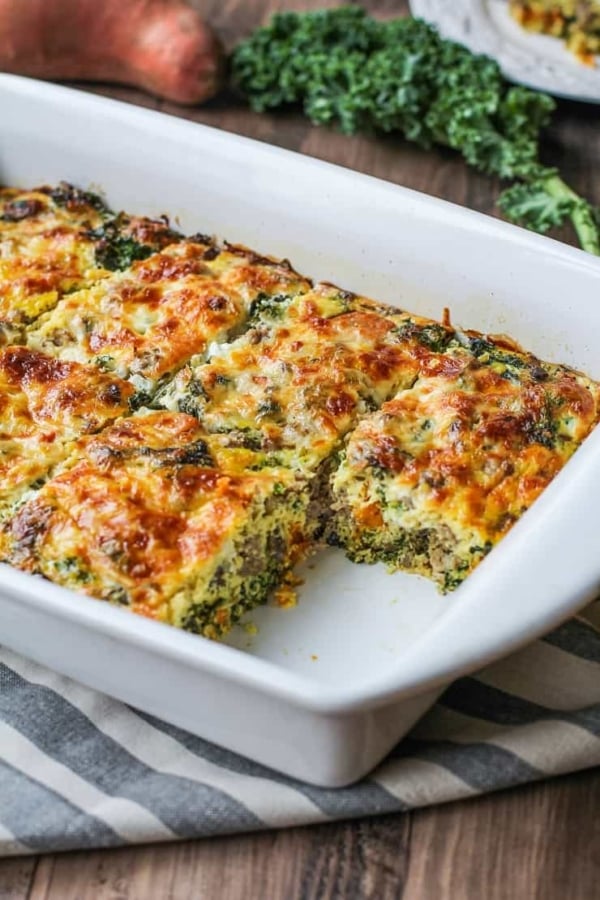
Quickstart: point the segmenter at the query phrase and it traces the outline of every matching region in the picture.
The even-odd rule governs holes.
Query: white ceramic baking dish
[[[251,616],[257,635],[237,627],[227,647],[144,619],[0,565],[0,642],[93,687],[292,776],[325,786],[345,785],[371,770],[452,680],[546,631],[590,600],[600,583],[600,430],[595,432],[535,505],[456,593],[443,598],[424,579],[348,563],[339,552],[326,551],[305,566],[297,609],[263,608]],[[261,251],[290,258],[298,270],[417,312],[438,316],[447,305],[455,323],[492,332],[507,332],[543,357],[570,363],[600,378],[600,262],[584,253],[430,197],[273,147],[138,108],[33,81],[1,75],[0,181],[27,185],[64,179],[103,191],[111,205],[149,214],[168,213],[187,231],[213,232]]]

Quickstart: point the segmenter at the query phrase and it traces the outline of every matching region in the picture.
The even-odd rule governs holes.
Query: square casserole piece
[[[358,562],[384,561],[391,567],[418,573],[434,579],[445,591],[456,587],[530,506],[575,451],[597,422],[600,408],[600,385],[569,367],[542,362],[507,339],[435,325],[406,324],[420,345],[419,375],[409,389],[404,390],[359,424],[351,435],[332,483],[334,516],[328,523],[327,540],[343,547],[350,558]]]
[[[308,500],[305,487],[290,470],[275,470],[251,473],[240,471],[235,456],[230,459],[226,451],[211,446],[211,440],[195,418],[181,413],[149,412],[118,421],[98,435],[81,441],[62,471],[24,503],[5,529],[5,560],[24,570],[42,575],[59,584],[123,606],[134,612],[216,638],[247,610],[265,601],[278,586],[284,587],[290,567],[307,552],[306,523]]]
[[[229,340],[242,329],[253,302],[260,298],[291,295],[309,289],[309,283],[294,272],[288,264],[259,256],[244,248],[229,246],[221,247],[202,235],[179,241],[84,290],[67,295],[28,331],[26,339],[28,346],[63,359],[87,363],[131,381],[137,389],[139,405],[151,400],[159,386],[191,358],[204,359],[210,344]]]
[[[131,259],[143,258],[179,238],[164,221],[112,213],[97,195],[80,190],[66,183],[53,187],[42,187],[27,191],[11,188],[0,188],[0,343],[23,343],[25,329],[43,313],[53,308],[64,295],[95,284],[111,274],[111,270],[122,268]]]
[[[419,365],[414,340],[404,326],[410,320],[407,314],[322,282],[305,293],[293,296],[281,294],[258,297],[251,306],[244,333],[231,342],[209,348],[208,358],[194,358],[156,395],[156,405],[197,415],[209,432],[219,436],[224,446],[244,448],[257,454],[254,465],[285,465],[313,478],[319,472],[325,480],[318,486],[326,504],[328,495],[327,476],[345,437],[362,418],[416,379]]]
[[[13,513],[28,493],[40,487],[52,471],[65,462],[72,452],[74,442],[82,436],[96,432],[115,419],[127,413],[134,390],[130,384],[113,376],[75,362],[64,362],[21,346],[10,346],[0,349],[0,521]]]

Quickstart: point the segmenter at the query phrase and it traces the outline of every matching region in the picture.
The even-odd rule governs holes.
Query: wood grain
[[[484,898],[488,900],[555,900],[591,900],[599,895],[600,859],[600,820],[597,813],[600,796],[600,773],[595,771],[476,800],[413,813],[412,848],[408,877],[405,886],[404,900],[418,900],[422,897],[451,898]]]
[[[595,900],[600,882],[600,772],[596,771],[441,807],[377,819],[176,844],[79,853],[49,855],[38,860],[9,860],[0,863],[1,900],[168,900],[373,900],[469,900]]]
[[[29,895],[38,860],[34,857],[17,858],[0,860],[0,900],[22,900]]]
[[[176,845],[49,857],[40,862],[29,898],[33,900],[110,900],[118,895],[133,900],[149,897],[197,900],[260,900],[290,898],[366,897],[374,899],[395,896],[395,889],[405,878],[408,855],[409,820],[409,816],[362,823],[334,825],[186,843]]]
[[[216,900],[393,900],[593,900],[600,895],[600,771],[594,771],[452,805],[378,819],[167,845],[53,855],[0,861],[0,900]],[[282,146],[439,196],[496,216],[497,181],[473,173],[455,154],[444,150],[423,151],[395,137],[345,137],[331,130],[312,127],[299,113],[256,116],[229,93],[199,109],[183,109],[129,89],[95,86],[87,89]],[[600,183],[596,171],[600,150],[600,108],[561,102],[544,144],[544,161],[557,166],[575,189],[600,205]],[[337,4],[320,0],[193,0],[230,47],[277,8],[307,9]],[[382,17],[407,12],[404,0],[372,0],[364,5]],[[556,235],[572,243],[572,233],[566,228]]]

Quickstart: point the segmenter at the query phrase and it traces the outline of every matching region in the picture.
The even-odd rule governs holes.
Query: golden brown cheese
[[[69,209],[54,202],[49,193],[38,190],[23,192],[12,189],[3,189],[0,193],[0,320],[5,342],[19,335],[18,326],[34,320],[40,314],[55,305],[61,293],[81,286],[86,277],[101,276],[103,270],[95,262],[93,241],[85,236],[87,231],[100,226],[103,220],[102,212],[81,198],[77,208]]]
[[[5,531],[5,559],[24,570],[41,573],[56,582],[124,606],[137,613],[212,636],[223,633],[243,612],[266,599],[292,564],[306,550],[303,530],[305,502],[303,485],[287,471],[249,474],[216,464],[210,449],[210,440],[194,418],[181,414],[157,412],[122,420],[79,444],[68,467],[21,507]]]
[[[345,458],[334,477],[333,490],[337,515],[330,526],[330,541],[343,544],[352,558],[362,561],[384,560],[392,566],[435,577],[445,590],[456,586],[529,507],[558,472],[599,420],[600,386],[572,369],[542,362],[501,339],[486,338],[473,332],[455,333],[448,329],[445,335],[440,331],[440,350],[422,349],[420,377],[413,385],[361,422],[350,438]]]
[[[255,305],[248,322],[248,330],[228,346],[216,347],[209,361],[188,364],[160,394],[156,402],[199,416],[208,430],[222,435],[222,441],[257,452],[256,464],[284,464],[312,471],[338,448],[341,438],[356,425],[358,419],[416,378],[419,365],[414,340],[405,334],[406,315],[323,283],[296,298],[265,298]]]
[[[239,248],[221,249],[198,238],[177,243],[84,291],[68,295],[28,333],[28,345],[63,359],[73,359],[92,364],[132,380],[142,395],[151,396],[162,379],[182,366],[193,356],[203,357],[210,343],[226,340],[243,326],[250,307],[257,296],[267,296],[284,290],[297,291],[309,286],[287,266],[257,257]]]
[[[124,252],[146,255],[177,238],[164,221],[113,215],[96,196],[63,183],[56,188],[41,187],[30,192],[7,188],[0,190],[0,338],[3,343],[22,342],[24,328],[41,314],[54,307],[62,295],[94,283],[108,275],[110,269],[119,268]]]
[[[133,392],[131,385],[116,378],[74,363],[61,362],[23,347],[0,348],[0,518],[13,508],[26,491],[45,478],[51,469],[66,459],[71,450],[72,442],[82,435],[100,430],[106,423],[128,412],[128,402]]]

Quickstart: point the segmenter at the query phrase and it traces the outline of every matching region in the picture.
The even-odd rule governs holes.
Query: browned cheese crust
[[[129,411],[129,401],[134,392],[129,383],[76,363],[61,362],[18,345],[0,349],[0,518],[7,515],[19,502],[25,492],[43,483],[51,470],[66,459],[71,451],[72,443],[83,435],[100,430],[104,425]]]

